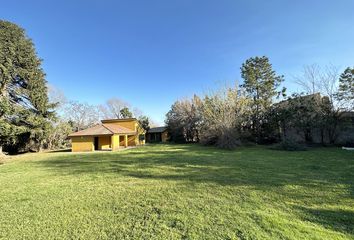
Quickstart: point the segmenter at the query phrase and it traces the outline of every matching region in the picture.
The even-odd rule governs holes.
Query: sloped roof
[[[82,136],[87,136],[104,135],[123,134],[136,134],[134,133],[136,132],[131,129],[120,126],[115,124],[111,124],[107,123],[108,124],[102,124],[96,125],[90,128],[86,129],[70,134],[69,137]]]
[[[102,135],[111,135],[114,133],[102,125],[96,125],[90,128],[86,129],[70,134],[69,137],[78,136],[85,136]]]
[[[167,127],[153,127],[155,128],[150,128],[148,131],[148,133],[161,133],[167,130]]]

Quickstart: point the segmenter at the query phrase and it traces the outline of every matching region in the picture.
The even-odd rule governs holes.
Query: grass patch
[[[102,152],[79,154],[61,152],[53,153],[34,153],[13,157],[0,167],[0,238],[9,239],[178,239],[354,239],[354,153],[335,148],[321,148],[300,152],[292,152],[268,149],[261,147],[241,147],[234,151],[223,150],[195,145],[164,145],[158,144],[119,152]]]

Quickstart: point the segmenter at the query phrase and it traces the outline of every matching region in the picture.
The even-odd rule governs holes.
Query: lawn
[[[81,154],[65,153],[37,153],[20,155],[12,158],[0,166],[0,239],[184,239],[354,239],[354,152],[333,148],[318,148],[302,152],[288,152],[273,150],[263,147],[243,147],[233,151],[229,151],[195,145],[152,145],[118,152],[101,152]]]

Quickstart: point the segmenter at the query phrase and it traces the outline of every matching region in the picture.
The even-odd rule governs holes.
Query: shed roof
[[[167,127],[163,127],[165,126],[161,127],[157,127],[151,128],[148,130],[148,133],[161,133],[167,130]]]

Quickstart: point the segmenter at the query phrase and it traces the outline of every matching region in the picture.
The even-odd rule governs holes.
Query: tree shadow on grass
[[[316,224],[319,224],[328,229],[344,233],[345,234],[349,234],[354,235],[354,212],[352,211],[338,209],[336,210],[330,209],[332,210],[324,209],[314,209],[299,207],[299,210],[301,210],[303,216],[302,217],[305,221],[309,221]]]
[[[72,175],[76,176],[89,175],[100,175],[108,178],[125,177],[153,181],[170,181],[183,184],[211,184],[219,186],[247,186],[265,193],[273,191],[284,196],[284,200],[289,199],[305,204],[313,204],[320,205],[325,203],[335,206],[343,196],[332,192],[331,195],[326,195],[326,191],[332,191],[334,187],[345,186],[348,190],[349,198],[354,198],[354,161],[353,154],[336,151],[323,151],[311,150],[304,152],[288,152],[268,150],[263,148],[241,148],[235,151],[228,151],[190,145],[159,147],[153,145],[120,152],[107,152],[83,154],[66,154],[58,155],[52,154],[45,160],[29,162],[59,175]],[[350,211],[325,209],[312,209],[301,207],[295,207],[304,221],[308,221],[345,234],[353,234],[354,229],[354,213]],[[322,200],[321,196],[326,196]]]
[[[224,185],[251,185],[257,187],[282,186],[287,184],[294,185],[309,185],[313,184],[324,185],[340,183],[349,185],[353,191],[354,176],[349,167],[354,167],[354,161],[348,161],[351,156],[345,156],[344,160],[335,158],[343,158],[342,155],[317,152],[289,152],[274,151],[258,148],[242,148],[235,151],[220,150],[215,148],[187,145],[168,145],[162,148],[153,145],[121,152],[101,152],[101,153],[53,155],[47,159],[35,162],[41,166],[45,167],[59,174],[110,174],[114,173],[141,179],[183,181],[205,183],[212,183]],[[354,191],[350,192],[354,197]]]

